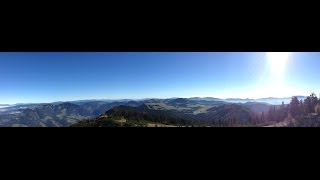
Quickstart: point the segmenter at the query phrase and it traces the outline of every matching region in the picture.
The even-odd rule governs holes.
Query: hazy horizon
[[[112,100],[110,101],[124,100],[128,99],[129,100],[135,100],[154,99],[164,99],[183,98],[187,98],[185,99],[192,98],[209,98],[226,99],[244,99],[242,100],[249,99],[256,100],[260,99],[269,98],[277,98],[281,99],[282,98],[290,98],[295,96],[297,97],[302,96],[306,97],[310,95],[311,93],[307,94],[309,95],[296,95],[284,97],[268,97],[250,98],[245,98],[229,97],[225,98],[213,97],[202,97],[198,96],[188,97],[169,97],[159,98],[155,97],[139,98],[113,98],[115,99],[107,98],[94,98],[90,99],[88,98],[69,100],[63,100],[44,102],[25,102],[7,103],[0,103],[0,106],[4,104],[5,105],[24,104],[44,104],[49,103],[47,104],[58,102],[63,102],[82,101],[87,101]]]
[[[243,52],[161,52],[153,53],[149,52],[121,53],[107,52],[103,53],[93,52],[67,52],[59,53],[49,52],[10,53],[0,52],[0,104],[35,103],[46,103],[62,101],[75,101],[79,100],[104,99],[116,100],[123,99],[143,99],[154,98],[163,99],[170,98],[211,97],[223,99],[229,98],[254,99],[273,97],[278,98],[297,96],[308,96],[312,91],[319,96],[320,86],[317,80],[319,73],[319,63],[320,53],[299,52],[287,53]]]

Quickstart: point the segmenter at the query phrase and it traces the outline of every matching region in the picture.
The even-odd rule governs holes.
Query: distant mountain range
[[[280,105],[283,101],[286,105],[287,104],[291,101],[292,97],[276,98],[272,97],[264,98],[253,99],[245,98],[247,99],[235,98],[228,98],[224,99],[209,97],[202,98],[198,97],[189,98],[189,99],[193,100],[197,100],[214,101],[220,101],[236,103],[256,102],[267,103],[275,105]],[[302,100],[306,98],[306,96],[295,96],[300,100]]]
[[[245,124],[249,121],[253,113],[258,113],[267,112],[273,104],[277,106],[283,102],[286,104],[290,102],[291,98],[274,98],[246,99],[234,98],[222,99],[210,97],[194,97],[190,98],[178,98],[160,99],[152,98],[136,100],[129,99],[115,100],[83,100],[67,102],[17,104],[13,105],[1,104],[0,117],[0,126],[36,126],[54,127],[69,126],[85,119],[92,119],[103,116],[109,110],[108,116],[119,118],[121,117],[130,120],[137,114],[143,114],[147,111],[148,116],[142,118],[144,122],[156,122],[174,125],[190,125],[190,121],[203,123],[201,125],[209,124],[211,125],[219,123],[230,123],[231,119],[235,119],[239,123]],[[161,116],[170,119],[167,121],[160,122]],[[125,110],[137,112],[132,115]],[[299,100],[307,97],[302,96],[298,96]],[[121,116],[117,113],[120,107],[121,112]],[[180,120],[184,122],[182,124],[177,121]],[[129,121],[132,123],[137,121]],[[117,114],[110,114],[112,112]]]
[[[138,106],[142,104],[141,102],[132,101],[126,102],[115,102],[107,103],[100,101],[95,101],[89,102],[85,101],[77,102],[77,104],[68,102],[58,103],[58,102],[47,104],[22,104],[2,109],[4,111],[0,111],[0,126],[20,126],[43,127],[65,127],[84,119],[91,118],[95,117],[114,107],[122,105],[133,106]]]
[[[11,106],[8,104],[0,104],[0,107],[6,106],[4,107]]]
[[[193,100],[200,101],[198,100],[209,101],[220,101],[236,103],[256,102],[267,103],[275,105],[280,105],[283,101],[286,105],[287,104],[291,101],[292,97],[287,97],[279,98],[271,97],[254,99],[246,98],[245,99],[239,98],[229,98],[221,99],[223,98],[205,97],[198,97],[184,98],[175,97],[171,98],[166,98],[166,100],[175,99],[184,99]],[[140,101],[151,101],[164,100],[160,98],[144,98],[142,99],[96,99],[69,101],[60,101],[49,103],[27,103],[7,104],[0,104],[0,106],[16,106],[31,105],[52,104],[60,104],[68,102],[70,103],[77,104],[81,104],[89,102],[101,102],[106,103],[119,102]],[[302,100],[306,98],[308,96],[296,96],[299,100],[303,99]]]

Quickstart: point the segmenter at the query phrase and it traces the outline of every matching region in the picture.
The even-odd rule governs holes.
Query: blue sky
[[[250,98],[271,97],[288,97],[294,95],[309,95],[312,91],[319,95],[320,89],[319,78],[320,53],[291,53],[284,66],[279,69],[278,61],[268,59],[267,53],[257,52],[229,53],[225,52],[215,53],[200,52],[188,53],[159,52],[155,53],[150,52],[114,53],[67,53],[50,53],[40,52],[8,53],[2,52],[0,56],[0,104],[12,103],[64,101],[86,99],[156,98],[187,97]],[[277,73],[273,70],[277,68]]]

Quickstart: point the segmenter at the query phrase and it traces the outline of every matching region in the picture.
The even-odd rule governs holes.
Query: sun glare
[[[267,65],[266,74],[262,77],[263,81],[263,83],[259,85],[257,89],[254,90],[252,94],[254,94],[258,97],[269,96],[279,97],[284,96],[289,92],[291,92],[293,89],[287,85],[285,76],[285,72],[289,57],[291,53],[289,52],[267,52],[266,55],[266,61]]]
[[[273,74],[274,75],[278,76],[282,75],[282,74],[285,69],[286,64],[289,58],[290,52],[268,52],[267,55],[267,60],[269,64],[270,70]]]

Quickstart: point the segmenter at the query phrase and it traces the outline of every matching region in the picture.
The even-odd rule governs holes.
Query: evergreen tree
[[[312,113],[316,112],[314,110],[316,109],[314,109],[316,106],[318,102],[318,99],[316,95],[314,94],[316,93],[313,93],[310,95],[311,101],[312,112],[311,110]]]
[[[299,116],[299,109],[300,109],[299,105],[299,101],[297,97],[293,97],[290,103],[290,113],[293,118],[295,118],[298,114]]]
[[[299,106],[300,115],[304,114],[304,110],[303,101],[301,100],[300,99]]]
[[[267,121],[272,121],[270,122],[276,121],[275,117],[276,113],[275,110],[275,106],[271,106],[269,110],[268,111],[267,117]]]
[[[304,110],[305,114],[308,114],[312,112],[311,108],[312,108],[311,98],[309,96],[304,100],[304,104],[303,107],[304,105]]]
[[[278,119],[279,117],[278,121],[280,121],[284,120],[287,116],[286,108],[284,102],[282,102],[282,104],[278,111]]]

